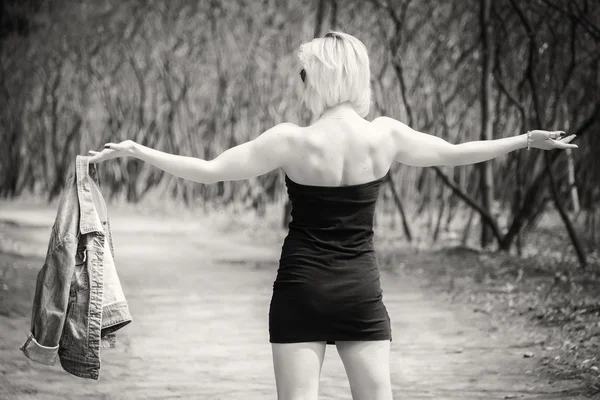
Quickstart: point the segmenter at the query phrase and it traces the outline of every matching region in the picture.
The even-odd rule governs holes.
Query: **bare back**
[[[319,186],[345,186],[361,184],[377,180],[386,174],[395,160],[395,145],[392,138],[387,129],[376,121],[370,122],[356,115],[352,115],[346,118],[340,119],[331,117],[322,118],[310,126],[299,128],[293,139],[293,152],[282,168],[290,179],[300,184]]]

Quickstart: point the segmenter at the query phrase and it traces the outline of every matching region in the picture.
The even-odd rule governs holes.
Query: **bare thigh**
[[[278,396],[278,400],[316,400],[318,396],[320,374],[325,354],[326,342],[306,342],[304,343],[272,343],[273,362]]]
[[[349,380],[353,399],[358,400],[392,400],[392,396],[390,372],[390,340],[382,340],[380,341],[336,341],[336,347],[343,363]]]

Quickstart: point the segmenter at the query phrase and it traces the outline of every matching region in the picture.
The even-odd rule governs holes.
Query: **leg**
[[[272,343],[273,362],[278,396],[278,400],[316,400],[318,397],[319,381],[321,369],[324,358],[326,345],[325,342],[308,342],[304,343]]]
[[[379,341],[350,341],[340,342],[336,341],[336,345],[346,371],[350,384],[353,400],[392,400],[392,396],[390,372],[390,340],[381,340]]]

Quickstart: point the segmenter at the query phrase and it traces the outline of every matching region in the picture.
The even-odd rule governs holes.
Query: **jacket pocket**
[[[82,249],[78,249],[75,255],[75,264],[71,284],[71,289],[77,292],[89,290],[89,278],[87,256],[87,252],[85,248],[80,248]]]

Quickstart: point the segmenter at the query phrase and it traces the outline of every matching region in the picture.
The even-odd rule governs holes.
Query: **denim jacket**
[[[76,376],[97,380],[100,376],[100,348],[114,347],[116,331],[131,322],[130,312],[118,278],[114,261],[114,250],[106,206],[99,189],[95,165],[89,163],[89,157],[77,156],[74,171],[70,173],[59,203],[56,219],[52,229],[45,261],[37,276],[29,336],[20,350],[31,360],[53,366],[57,355],[64,370]]]

